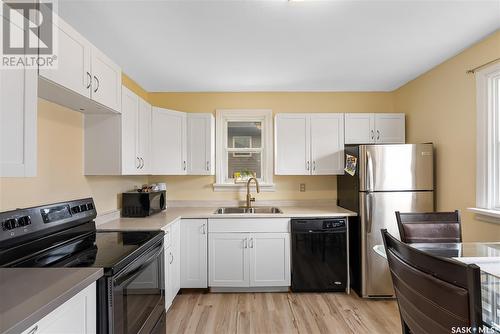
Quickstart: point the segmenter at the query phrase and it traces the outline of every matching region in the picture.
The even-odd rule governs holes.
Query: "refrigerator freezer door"
[[[388,265],[386,259],[375,253],[373,246],[383,244],[381,229],[387,229],[388,232],[399,239],[399,233],[395,216],[395,211],[408,212],[430,212],[434,210],[433,191],[421,191],[419,192],[384,192],[366,193],[360,192],[361,241],[362,273],[362,293],[363,297],[377,297],[392,296],[394,293]]]
[[[359,146],[359,167],[360,191],[400,191],[423,190],[433,190],[434,186],[433,171],[433,148],[432,144],[405,144],[401,145],[363,145]]]

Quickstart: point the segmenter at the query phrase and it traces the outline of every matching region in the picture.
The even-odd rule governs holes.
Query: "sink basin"
[[[224,207],[218,208],[215,212],[215,214],[280,214],[284,213],[279,208],[275,207],[260,207],[255,207],[250,208],[242,207]]]

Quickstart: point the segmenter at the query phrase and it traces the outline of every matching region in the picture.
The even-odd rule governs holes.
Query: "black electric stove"
[[[96,267],[103,268],[105,276],[98,281],[97,288],[98,312],[97,316],[99,333],[165,333],[163,235],[163,231],[97,231],[95,224],[96,210],[92,198],[77,200],[0,213],[0,267]]]

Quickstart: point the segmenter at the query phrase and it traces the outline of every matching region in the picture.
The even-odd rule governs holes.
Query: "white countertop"
[[[356,216],[356,213],[334,205],[322,206],[279,206],[283,213],[281,214],[215,214],[216,207],[169,207],[166,211],[144,218],[123,218],[115,219],[97,226],[98,230],[158,230],[181,218],[188,219],[205,218],[203,219],[214,218],[305,218],[328,217],[337,217]]]

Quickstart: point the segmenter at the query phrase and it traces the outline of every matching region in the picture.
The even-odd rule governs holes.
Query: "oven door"
[[[150,333],[164,313],[164,259],[163,240],[161,240],[110,280],[110,286],[112,293],[112,300],[108,304],[108,314],[113,315],[109,325],[109,333],[119,334],[140,333]]]

